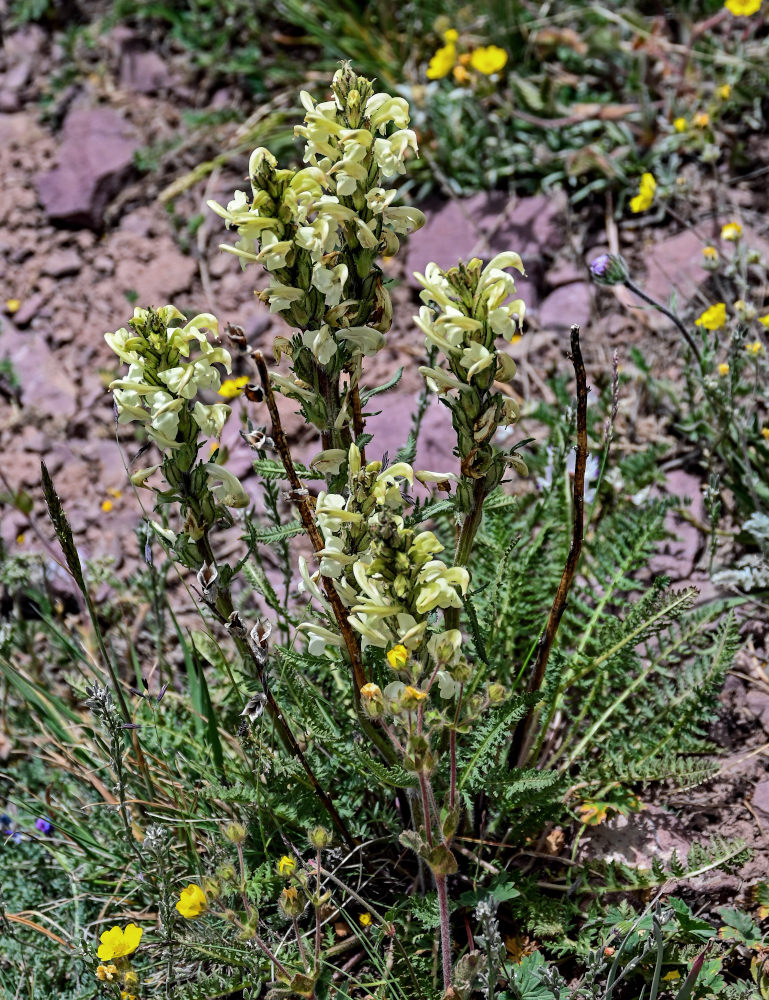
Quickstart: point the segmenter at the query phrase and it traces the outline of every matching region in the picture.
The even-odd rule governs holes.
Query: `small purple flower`
[[[589,264],[590,273],[595,281],[600,284],[611,285],[623,283],[629,278],[627,266],[622,256],[606,253],[602,253]]]
[[[53,830],[53,824],[48,817],[40,817],[35,822],[35,828],[41,833],[45,835],[50,834]]]

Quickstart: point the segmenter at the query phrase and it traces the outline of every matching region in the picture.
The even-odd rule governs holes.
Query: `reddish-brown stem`
[[[538,641],[534,664],[528,687],[530,694],[538,691],[542,686],[548,661],[575,574],[581,552],[584,529],[584,484],[588,452],[587,441],[587,400],[589,389],[586,382],[586,373],[579,340],[580,327],[575,325],[571,327],[571,358],[575,373],[577,392],[577,439],[573,493],[573,520],[571,544],[560,582],[553,601],[546,625]],[[511,757],[519,767],[524,766],[531,746],[539,714],[532,711],[522,720],[514,734],[511,752]]]
[[[260,351],[256,350],[251,353],[259,375],[265,399],[272,423],[272,437],[289,481],[293,489],[299,491],[303,490],[303,485],[296,472],[282,425],[264,357]],[[360,700],[360,691],[367,681],[357,639],[348,619],[347,612],[331,580],[327,577],[321,576],[322,583],[347,650],[352,669],[355,703],[357,708]],[[298,506],[302,523],[316,552],[325,547],[322,535],[315,522],[311,501],[308,495],[298,500]]]

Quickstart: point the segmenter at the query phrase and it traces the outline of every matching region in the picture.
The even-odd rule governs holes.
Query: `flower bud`
[[[622,257],[618,255],[604,253],[595,258],[589,265],[591,275],[597,284],[610,285],[620,284],[628,279],[629,275],[626,263]]]
[[[229,864],[224,864],[218,869],[217,873],[218,877],[224,882],[231,882],[235,880],[235,870],[233,865]]]
[[[227,840],[234,844],[241,844],[245,841],[247,834],[246,828],[242,824],[235,822],[228,824],[224,831],[224,835]]]
[[[220,882],[216,879],[209,877],[203,880],[202,889],[208,899],[215,900],[221,896],[222,892],[222,888]]]
[[[507,696],[507,690],[503,684],[496,682],[489,685],[488,692],[488,696],[491,703],[494,704],[500,703],[506,700]]]
[[[283,889],[278,901],[281,910],[288,918],[296,918],[300,916],[304,909],[305,904],[304,899],[300,896],[296,887],[289,887]]]
[[[382,716],[385,710],[384,697],[383,693],[379,686],[373,683],[367,683],[360,690],[362,708],[369,718],[378,718]]]
[[[331,833],[325,828],[319,825],[308,831],[308,840],[311,846],[317,849],[321,850],[330,846],[332,839]]]

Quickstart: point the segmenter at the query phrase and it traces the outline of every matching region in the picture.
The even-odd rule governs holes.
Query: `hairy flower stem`
[[[463,567],[468,564],[475,539],[483,518],[483,505],[485,498],[484,480],[478,479],[474,483],[472,509],[468,512],[463,523],[457,542],[453,565]],[[450,607],[445,610],[445,623],[446,629],[453,629],[459,626],[460,608]]]
[[[451,986],[452,971],[451,958],[451,944],[449,910],[446,875],[434,875],[435,879],[439,904],[442,968],[444,992],[448,991]]]
[[[335,448],[348,449],[352,439],[348,421],[338,428],[336,424],[341,408],[338,376],[335,385],[329,377],[323,365],[317,364],[315,368],[317,376],[318,389],[324,400],[327,418],[327,425],[326,430],[321,432],[322,447],[326,449]]]
[[[351,390],[351,401],[353,420],[353,431],[356,441],[360,439],[365,430],[365,421],[363,415],[358,382],[356,376],[356,380]],[[366,466],[365,446],[360,448],[362,466]]]

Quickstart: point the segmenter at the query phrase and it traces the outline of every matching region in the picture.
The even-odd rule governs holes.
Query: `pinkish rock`
[[[765,780],[758,783],[755,787],[752,799],[752,804],[754,808],[769,817],[769,780]]]
[[[75,414],[77,407],[77,388],[73,380],[66,372],[51,350],[42,334],[32,332],[22,333],[7,321],[3,321],[2,348],[3,354],[11,363],[21,385],[22,405],[28,413],[36,413],[64,423]]]
[[[411,427],[411,418],[417,404],[417,395],[396,390],[385,395],[373,399],[368,409],[381,409],[375,403],[382,400],[381,413],[372,416],[367,420],[366,431],[375,435],[370,458],[379,459],[387,452],[392,461],[398,449],[406,444]],[[458,459],[452,454],[456,441],[449,410],[433,397],[423,420],[418,440],[416,458],[413,464],[416,469],[458,474]]]
[[[748,691],[746,698],[746,706],[748,710],[759,722],[765,732],[769,732],[769,693],[759,689],[755,688]]]
[[[679,308],[691,299],[707,276],[707,272],[702,267],[702,240],[688,229],[675,236],[666,238],[648,248],[647,259],[647,276],[645,281],[639,282],[647,293],[664,304],[668,304],[675,294]],[[654,326],[672,326],[669,320],[660,314],[655,313]]]
[[[674,511],[669,511],[666,517],[666,529],[671,532],[672,537],[665,540],[653,557],[649,567],[654,574],[668,576],[672,581],[690,582],[694,571],[694,567],[704,543],[704,537],[697,528]],[[669,495],[691,500],[690,513],[701,522],[705,518],[704,503],[699,479],[680,469],[668,472],[664,492]]]
[[[26,327],[37,315],[48,299],[47,295],[41,292],[38,292],[22,302],[22,304],[14,316],[14,325],[20,328]]]
[[[158,307],[172,301],[175,295],[188,290],[197,271],[197,266],[194,260],[183,255],[171,238],[167,236],[160,236],[153,240],[152,245],[154,256],[147,264],[139,264],[132,258],[121,258],[118,262],[112,283],[122,292],[133,291],[138,295],[136,305],[144,307]]]
[[[133,170],[133,156],[139,144],[130,127],[120,115],[109,107],[74,109],[66,119],[56,168],[37,177],[35,181],[39,197],[50,220],[59,224],[100,229],[104,211],[110,199],[118,192]]]
[[[559,286],[544,299],[539,307],[538,314],[539,325],[545,330],[568,330],[574,324],[583,327],[587,325],[591,317],[593,300],[593,289],[585,280]]]
[[[18,93],[28,82],[32,73],[33,65],[31,56],[22,58],[4,74],[0,86],[5,91],[12,93]]]
[[[129,47],[124,53],[120,65],[120,86],[126,90],[146,94],[154,94],[167,88],[169,83],[169,74],[165,62],[157,53],[150,51],[139,51]]]
[[[455,265],[460,258],[466,260],[475,255],[487,260],[499,252],[514,250],[521,255],[527,274],[525,278],[515,274],[517,290],[531,310],[538,303],[537,288],[544,276],[545,256],[550,257],[563,243],[559,223],[563,208],[563,199],[557,196],[539,196],[520,198],[501,192],[482,192],[468,198],[429,202],[424,206],[427,219],[425,227],[412,235],[407,243],[407,272],[423,271],[426,264],[432,261],[444,269]],[[416,282],[410,278],[410,282],[417,288]]]
[[[42,273],[55,278],[59,278],[72,275],[77,273],[81,270],[82,262],[79,253],[73,249],[66,250],[55,251],[48,255],[43,264]]]

